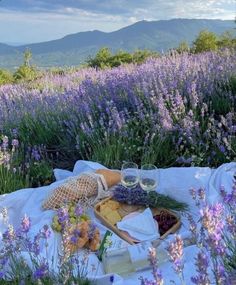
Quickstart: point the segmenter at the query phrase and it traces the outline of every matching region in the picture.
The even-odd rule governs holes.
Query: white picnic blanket
[[[228,191],[232,190],[233,176],[236,171],[236,162],[224,164],[215,170],[205,167],[193,167],[187,168],[183,167],[177,168],[160,169],[157,173],[159,177],[159,184],[156,190],[161,193],[166,194],[181,201],[188,203],[190,210],[196,218],[198,215],[198,211],[188,192],[190,188],[198,189],[201,187],[207,190],[207,200],[212,203],[220,200],[219,189],[223,184]],[[43,211],[41,207],[43,201],[52,191],[68,177],[73,175],[77,175],[83,172],[93,171],[99,168],[106,168],[96,162],[84,161],[81,160],[76,162],[73,172],[57,169],[53,170],[57,181],[48,186],[36,188],[25,189],[19,190],[9,194],[0,195],[0,209],[6,207],[8,211],[9,221],[14,227],[18,227],[21,219],[25,214],[31,217],[32,224],[32,229],[30,235],[34,236],[46,224],[50,225],[55,212],[51,210]],[[197,250],[196,246],[193,245],[185,248],[185,262],[184,275],[186,280],[186,284],[192,284],[190,279],[195,273],[193,265]],[[125,278],[116,275],[113,284],[118,285],[136,285],[140,284],[139,277],[141,275],[150,279],[152,278],[151,271],[145,271],[143,272],[135,273]],[[92,276],[95,273],[90,272],[91,276],[95,278],[98,284],[106,285],[111,284],[109,276],[104,275],[103,268],[94,254],[90,254],[90,266],[97,266],[96,276]],[[49,240],[49,245],[47,250],[49,256],[54,256],[54,269],[57,270],[58,252],[60,253],[60,235],[54,232]],[[180,284],[168,261],[160,266],[165,280],[165,284],[172,284],[171,280],[176,281],[176,284]],[[181,229],[178,231],[184,238],[189,236],[188,222],[183,216]],[[103,235],[107,229],[93,215],[92,210],[90,213]],[[0,243],[2,234],[6,229],[2,215],[0,215]],[[174,237],[170,236],[166,242]]]

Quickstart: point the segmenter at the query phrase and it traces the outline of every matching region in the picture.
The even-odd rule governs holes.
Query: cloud
[[[224,19],[234,19],[235,13],[235,0],[191,0],[187,1],[183,0],[90,0],[21,0],[14,1],[8,0],[2,0],[0,3],[0,42],[11,42],[15,41],[26,42],[36,42],[59,38],[67,34],[96,29],[107,32],[112,31],[131,24],[141,20],[159,20],[175,18],[193,18]]]
[[[0,9],[0,42],[6,42],[13,43],[17,42],[24,43],[37,42],[50,40],[60,38],[68,34],[97,29],[108,32],[119,29],[125,25],[133,24],[131,20],[127,19],[127,23],[122,17],[118,15],[98,14],[78,9],[67,8],[69,9],[61,9],[56,12],[51,12],[30,13],[26,12],[14,11],[4,9]]]
[[[128,16],[132,17],[134,11],[141,10],[147,10],[150,17],[154,17],[157,13],[169,18],[176,14],[176,11],[183,11],[184,17],[188,17],[189,13],[194,16],[195,14],[199,17],[202,12],[202,7],[208,7],[209,15],[210,18],[216,8],[220,8],[223,15],[228,12],[233,15],[235,8],[235,0],[191,0],[187,1],[183,0],[137,0],[72,0],[22,0],[13,1],[7,0],[1,0],[0,6],[10,9],[26,12],[27,11],[38,12],[42,11],[55,12],[59,11],[65,7],[73,9],[77,9],[98,14],[107,14]]]

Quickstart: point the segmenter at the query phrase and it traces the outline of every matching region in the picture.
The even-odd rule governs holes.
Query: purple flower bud
[[[58,219],[59,223],[64,224],[62,223],[67,223],[69,220],[69,215],[68,208],[64,207],[60,208],[57,211]]]
[[[11,242],[15,239],[16,235],[15,231],[12,225],[9,225],[7,230],[3,233],[3,238],[6,242],[7,241]]]
[[[21,222],[21,228],[22,232],[27,233],[28,233],[28,230],[29,232],[31,226],[31,222],[30,218],[25,215]]]
[[[183,271],[184,265],[183,260],[182,262],[183,256],[183,242],[182,238],[178,235],[175,236],[175,241],[170,244],[167,249],[169,253],[170,258],[173,263],[174,270],[179,274],[180,273]]]
[[[37,280],[44,278],[48,275],[49,271],[48,263],[44,260],[43,260],[39,266],[35,271],[33,274],[34,279]]]
[[[73,236],[70,237],[70,242],[75,245],[75,243],[76,245],[78,241],[78,237],[73,235]]]
[[[226,150],[224,146],[222,144],[221,146],[220,144],[219,149],[224,155],[226,152]]]
[[[14,147],[18,147],[19,146],[19,142],[18,139],[13,139],[12,142],[12,146]]]
[[[43,237],[43,238],[48,239],[49,239],[51,235],[51,231],[48,225],[44,225],[42,231],[41,229],[41,233]]]
[[[7,136],[4,136],[2,140],[2,147],[5,152],[8,147],[9,141],[9,140]]]
[[[34,146],[31,152],[32,157],[34,160],[39,161],[41,158],[40,154],[37,148],[35,147]]]
[[[78,218],[79,217],[83,214],[83,209],[79,204],[77,205],[76,206],[75,210],[75,214]]]

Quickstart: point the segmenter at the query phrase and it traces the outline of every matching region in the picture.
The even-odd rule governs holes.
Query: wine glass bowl
[[[153,191],[156,189],[158,181],[157,180],[157,168],[155,165],[149,164],[145,164],[141,166],[140,181],[140,185],[143,190],[149,192],[149,191]]]
[[[133,188],[139,183],[139,173],[138,166],[136,163],[130,162],[125,162],[122,164],[121,173],[121,184],[125,187],[131,190]],[[124,207],[124,208],[132,204],[131,202],[131,198],[129,196],[127,203],[129,205],[125,206]]]
[[[133,188],[138,184],[139,180],[139,175],[138,166],[136,163],[130,162],[126,162],[122,164],[121,173],[121,182],[124,187],[129,188]]]

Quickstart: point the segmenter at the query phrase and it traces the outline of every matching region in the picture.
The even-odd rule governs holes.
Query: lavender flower
[[[208,273],[209,263],[209,257],[202,251],[198,253],[195,264],[197,269],[198,275],[194,277],[191,278],[191,280],[194,284],[201,285],[209,285],[211,284]]]
[[[96,224],[92,222],[90,222],[89,226],[89,230],[88,235],[90,240],[92,240],[94,236],[95,232],[97,228]]]
[[[12,225],[9,225],[7,230],[3,233],[3,239],[7,241],[12,242],[15,238],[16,236],[15,231]]]
[[[132,204],[137,205],[148,205],[151,207],[163,207],[163,206],[169,209],[184,211],[189,207],[184,203],[179,202],[169,197],[158,193],[154,191],[151,191],[148,193],[142,189],[139,185],[132,189],[132,191],[129,191],[129,189],[121,185],[117,185],[113,190],[113,198],[118,201],[122,203],[127,203],[132,200]]]
[[[9,140],[7,136],[4,136],[2,139],[2,147],[4,151],[6,151],[8,147],[9,143]]]
[[[154,279],[156,283],[154,284],[161,285],[162,285],[164,281],[163,280],[161,272],[158,268],[157,261],[156,251],[155,248],[150,248],[149,251],[149,261],[152,268],[152,274]]]
[[[148,259],[152,269],[152,273],[153,277],[154,280],[149,280],[141,276],[140,278],[141,282],[141,285],[163,285],[164,283],[164,282],[161,271],[158,268],[157,262],[156,249],[154,248],[149,248],[149,257]]]
[[[201,210],[200,211],[201,216],[201,220],[203,227],[207,232],[207,234],[206,241],[211,250],[217,255],[221,255],[225,253],[226,246],[223,240],[223,234],[224,222],[222,219],[223,212],[223,208],[222,204],[219,203],[212,206],[207,206]]]
[[[70,242],[75,245],[76,245],[78,241],[78,237],[73,235],[70,237]]]
[[[168,248],[167,248],[170,258],[171,262],[173,263],[173,267],[175,271],[178,275],[183,285],[184,278],[183,275],[184,262],[183,261],[183,241],[181,237],[182,236],[176,235],[175,237],[175,241],[169,244]]]
[[[227,215],[226,220],[226,226],[228,231],[232,236],[236,241],[236,220],[235,216],[231,215]]]
[[[218,264],[216,270],[216,272],[215,273],[218,284],[228,284],[226,283],[228,280],[228,276],[226,272],[225,268],[222,264]]]
[[[201,189],[198,189],[198,195],[199,199],[204,201],[206,196],[205,191],[203,188],[199,188]]]
[[[70,236],[70,241],[74,244],[76,244],[81,234],[81,233],[78,229],[74,229],[71,235]]]
[[[31,225],[31,221],[29,217],[25,215],[21,222],[21,229],[23,233],[28,233],[30,229]]]
[[[45,278],[49,273],[49,269],[48,264],[46,261],[47,260],[43,260],[39,266],[38,267],[33,274],[34,279],[36,280]]]
[[[194,188],[191,188],[189,191],[191,195],[193,200],[196,200],[197,196],[196,191]]]
[[[13,139],[12,142],[12,146],[16,148],[19,146],[19,142],[18,139]]]
[[[230,207],[232,211],[235,211],[236,201],[236,182],[234,182],[232,190],[230,193],[227,193],[224,188],[225,187],[221,187],[220,192],[223,199],[224,203]]]
[[[32,156],[34,160],[39,161],[41,158],[41,156],[38,149],[35,147],[33,147],[31,153]]]
[[[78,217],[80,217],[83,213],[84,212],[82,207],[78,204],[77,204],[75,208],[75,215]]]
[[[45,239],[49,239],[51,235],[51,231],[48,225],[44,225],[42,230],[41,231],[42,237]]]
[[[62,207],[58,209],[57,212],[58,220],[60,223],[60,224],[64,225],[69,222],[69,217],[68,208],[66,207]]]

